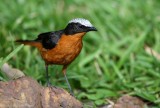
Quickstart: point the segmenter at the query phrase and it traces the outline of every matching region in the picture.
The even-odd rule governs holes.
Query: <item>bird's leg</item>
[[[45,64],[46,72],[46,76],[47,84],[48,88],[51,84],[49,79],[48,70],[48,64]]]
[[[66,82],[70,91],[70,93],[73,97],[74,95],[72,89],[66,75],[66,72],[67,66],[63,66],[62,72],[63,72]]]

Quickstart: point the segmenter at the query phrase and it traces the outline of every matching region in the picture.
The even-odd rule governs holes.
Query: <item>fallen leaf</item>
[[[4,66],[1,67],[1,71],[10,79],[15,79],[19,78],[23,76],[25,76],[23,72],[15,68],[13,68],[6,63],[2,65]]]

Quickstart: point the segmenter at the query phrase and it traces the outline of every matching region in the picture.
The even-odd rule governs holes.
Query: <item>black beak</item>
[[[87,31],[96,31],[98,30],[94,27],[88,27]]]

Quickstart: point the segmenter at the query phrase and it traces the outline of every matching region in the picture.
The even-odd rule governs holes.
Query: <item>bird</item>
[[[93,31],[97,31],[97,29],[93,26],[89,20],[82,18],[77,18],[70,20],[65,28],[61,30],[42,33],[39,34],[36,39],[32,40],[16,40],[16,42],[26,45],[32,46],[37,48],[40,53],[41,56],[45,63],[46,77],[47,82],[47,86],[50,86],[51,82],[50,84],[48,69],[48,66],[51,65],[61,65],[63,66],[62,71],[67,84],[71,94],[73,95],[73,92],[69,82],[66,75],[66,72],[68,65],[72,63],[79,54],[80,53],[83,46],[83,44],[82,40],[84,36],[87,32]]]

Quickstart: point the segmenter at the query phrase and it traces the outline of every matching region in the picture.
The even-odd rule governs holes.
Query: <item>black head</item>
[[[77,19],[74,19],[70,21],[69,22],[67,26],[64,30],[65,34],[68,35],[72,35],[78,33],[86,32],[93,31],[97,31],[97,30],[88,20],[80,18],[75,18]]]

